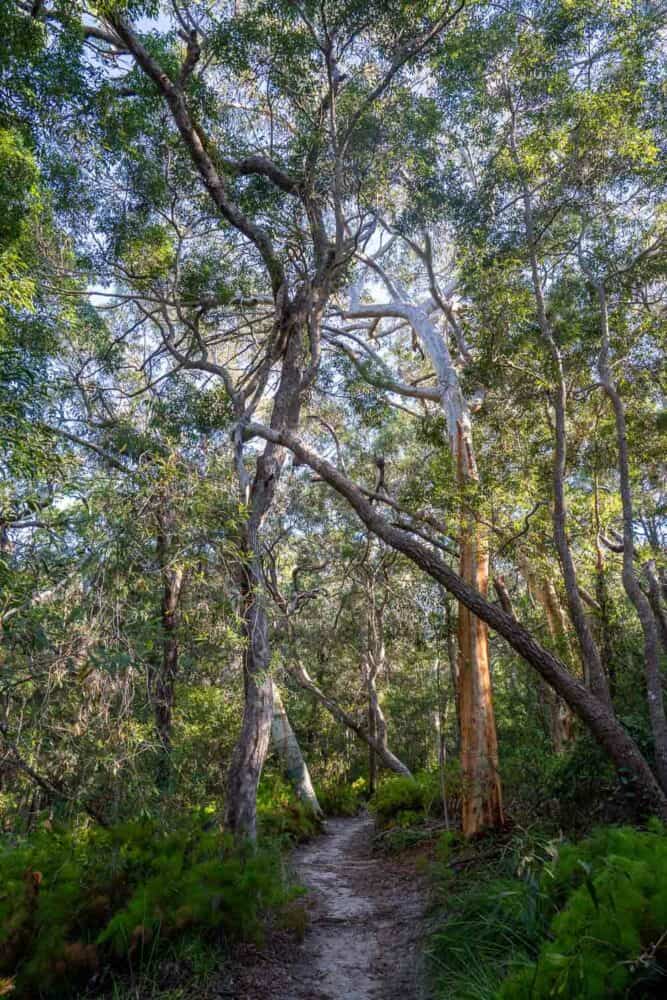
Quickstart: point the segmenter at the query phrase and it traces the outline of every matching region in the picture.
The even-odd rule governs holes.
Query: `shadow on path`
[[[289,948],[290,954],[277,956],[255,967],[252,986],[248,983],[244,998],[274,1000],[424,1000],[421,982],[420,942],[426,898],[425,887],[412,862],[392,859],[372,854],[371,846],[373,827],[371,817],[363,816],[330,820],[325,834],[293,852],[291,861],[297,880],[308,889],[309,924],[302,943]]]

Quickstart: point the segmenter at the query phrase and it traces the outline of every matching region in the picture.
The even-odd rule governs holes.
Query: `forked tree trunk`
[[[227,780],[225,811],[225,825],[240,839],[256,840],[256,802],[258,785],[269,744],[273,712],[272,681],[270,675],[271,652],[269,638],[269,627],[264,600],[261,564],[261,530],[264,519],[272,503],[285,458],[285,449],[269,440],[257,459],[252,484],[246,482],[247,474],[243,466],[242,443],[242,437],[237,442],[237,471],[249,514],[240,541],[240,557],[238,565],[243,633],[245,644],[243,666],[245,699],[242,726],[232,757]],[[274,398],[270,425],[275,430],[294,430],[298,425],[304,384],[303,379],[304,347],[307,336],[303,317],[296,314],[284,320],[280,334],[285,345],[279,382]]]
[[[271,737],[273,745],[283,761],[286,775],[292,785],[299,800],[305,804],[317,818],[321,818],[323,814],[314,789],[309,770],[285,709],[280,692],[275,682],[271,680],[273,703],[273,711],[271,729]]]

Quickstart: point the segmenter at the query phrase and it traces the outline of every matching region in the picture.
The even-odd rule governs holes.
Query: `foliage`
[[[218,832],[209,816],[203,815],[168,830],[147,819],[106,829],[97,827],[44,829],[15,845],[3,848],[0,858],[0,972],[15,979],[16,995],[67,993],[85,982],[105,962],[119,961],[137,968],[167,942],[192,935],[223,940],[257,938],[261,932],[261,918],[267,911],[281,906],[294,895],[285,882],[279,850],[268,842],[256,850],[232,844],[231,838]]]
[[[400,775],[392,775],[383,779],[369,802],[369,807],[376,816],[380,825],[386,827],[393,825],[406,827],[420,822],[429,817],[442,816],[442,806],[439,772],[418,772],[412,778]],[[461,774],[458,762],[452,762],[447,765],[445,776],[445,785],[447,792],[448,806],[454,815],[461,789]]]
[[[328,780],[316,784],[315,789],[319,803],[326,816],[355,816],[362,807],[367,791],[367,784],[365,778],[359,778],[350,783],[338,780]]]
[[[296,799],[290,786],[286,784],[280,775],[264,773],[257,797],[258,823],[261,835],[268,838],[276,838],[285,846],[301,842],[309,839],[321,831],[321,824],[308,805]]]
[[[626,827],[603,827],[579,843],[557,843],[535,833],[517,835],[507,844],[498,843],[489,853],[489,842],[480,844],[476,856],[468,850],[454,855],[454,865],[461,865],[462,874],[452,873],[450,844],[443,850],[440,871],[442,897],[446,910],[442,927],[435,932],[431,943],[433,968],[444,997],[540,1000],[555,996],[586,1000],[629,996],[646,997],[662,995],[667,968],[667,952],[663,946],[667,929],[667,900],[665,874],[667,863],[667,837],[661,824],[653,820],[647,831]],[[490,853],[492,861],[483,860]]]

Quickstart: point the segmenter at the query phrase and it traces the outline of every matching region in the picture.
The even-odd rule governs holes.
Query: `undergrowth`
[[[441,845],[438,878],[444,919],[431,938],[430,957],[439,996],[460,1000],[545,1000],[554,996],[566,1000],[602,1000],[608,998],[658,998],[667,993],[667,837],[661,824],[653,820],[646,831],[628,827],[604,827],[577,844],[560,842],[538,834],[516,833],[509,841],[487,839],[452,856],[452,840],[446,834]]]
[[[375,817],[379,830],[375,838],[376,847],[393,854],[432,840],[442,826],[445,818],[443,805],[441,780],[438,772],[419,772],[412,777],[397,775],[384,777],[369,802],[369,808]],[[461,779],[460,768],[457,761],[453,761],[447,767],[445,774],[445,784],[447,804],[447,819],[455,824],[460,813]]]
[[[96,827],[50,829],[37,832],[23,842],[0,850],[0,978],[9,994],[20,997],[69,994],[99,973],[100,967],[139,968],[176,941],[198,940],[224,944],[236,940],[260,940],[264,914],[282,907],[296,894],[286,883],[279,844],[265,840],[255,849],[236,846],[229,835],[222,834],[203,816],[165,832],[153,821],[127,823],[107,829]]]
[[[316,792],[319,803],[326,816],[355,816],[363,806],[367,796],[367,781],[363,778],[359,778],[353,782],[349,783],[338,780],[326,781],[316,785]]]
[[[281,775],[267,772],[262,777],[258,791],[257,802],[257,813],[260,838],[275,838],[285,847],[308,840],[322,831],[322,825],[309,807],[295,798],[292,790]]]

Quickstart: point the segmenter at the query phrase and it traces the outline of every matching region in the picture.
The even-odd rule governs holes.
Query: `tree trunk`
[[[300,462],[307,465],[349,502],[367,528],[397,551],[401,552],[451,593],[457,600],[494,629],[536,670],[582,720],[619,769],[633,780],[641,806],[667,822],[667,798],[638,747],[607,705],[582,684],[554,654],[542,647],[526,628],[472,588],[433,551],[407,531],[391,525],[372,505],[358,486],[342,472],[307,447],[290,432],[279,432],[259,424],[250,424],[249,431],[269,440],[279,441],[291,450]]]
[[[171,778],[172,725],[179,651],[177,629],[177,614],[184,576],[183,567],[171,563],[173,551],[173,518],[169,509],[159,509],[156,514],[157,524],[157,556],[162,580],[161,621],[162,650],[159,664],[154,664],[149,681],[155,724],[155,730],[159,746],[158,759],[156,769],[156,783],[158,790],[168,790]]]
[[[644,645],[645,673],[649,714],[653,737],[656,772],[662,789],[667,792],[667,718],[665,711],[660,663],[659,641],[655,618],[649,601],[639,585],[634,566],[633,507],[630,480],[630,468],[626,429],[625,408],[619,392],[612,378],[609,363],[609,340],[607,306],[604,287],[599,284],[598,289],[601,313],[602,347],[599,364],[602,387],[612,403],[615,417],[620,485],[623,519],[623,560],[622,579],[625,590],[636,611],[643,631]]]
[[[233,753],[227,780],[225,811],[225,824],[239,839],[256,840],[256,802],[257,790],[269,744],[273,711],[272,682],[270,675],[271,657],[268,622],[263,596],[260,531],[263,521],[271,505],[285,458],[285,449],[270,440],[256,460],[255,475],[251,485],[247,485],[242,453],[242,438],[237,443],[237,470],[249,515],[239,542],[240,557],[238,567],[241,598],[241,614],[245,645],[243,663],[245,701],[241,731]],[[286,341],[279,384],[275,394],[270,426],[275,430],[292,430],[298,426],[303,385],[301,368],[304,328],[293,320],[287,322],[283,334]]]
[[[283,760],[287,778],[293,786],[297,796],[312,812],[317,818],[321,818],[323,813],[318,801],[312,782],[309,770],[294,732],[290,723],[278,688],[274,681],[271,681],[273,704],[273,711],[271,729],[271,738],[276,750]]]
[[[498,763],[498,753],[489,664],[487,625],[460,603],[458,620],[459,686],[459,713],[461,728],[461,759],[463,780],[462,827],[465,836],[472,836],[486,829],[501,826],[503,822],[502,797]],[[463,581],[486,598],[488,588],[488,547],[484,532],[474,516],[464,517],[459,541],[460,553],[460,575]]]
[[[447,703],[443,704],[443,694],[440,661],[439,656],[435,662],[435,672],[437,701],[435,717],[435,725],[437,740],[437,754],[441,800],[446,829],[449,830],[450,826],[446,781],[446,768],[447,756],[446,739]]]
[[[589,681],[592,692],[613,712],[610,693],[599,651],[592,635],[584,610],[578,586],[576,569],[567,534],[567,521],[568,515],[565,491],[565,481],[567,462],[567,390],[561,352],[547,314],[537,255],[537,246],[531,194],[529,187],[522,176],[522,190],[525,232],[539,329],[554,366],[555,384],[552,396],[555,418],[555,441],[552,476],[553,488],[553,513],[552,517],[554,540],[560,560],[569,611],[581,651],[585,675]],[[522,170],[514,135],[514,112],[512,112],[512,128],[509,138],[511,151],[520,175]]]
[[[464,835],[473,836],[484,829],[501,826],[503,822],[502,799],[486,625],[464,606],[459,606],[458,627],[458,711],[460,729],[463,782],[462,822]],[[417,339],[433,365],[436,373],[442,409],[447,423],[450,449],[455,462],[461,496],[461,509],[459,529],[460,575],[465,582],[485,597],[488,587],[488,544],[484,528],[471,510],[467,493],[478,479],[468,407],[462,393],[457,373],[444,337],[424,311],[411,306],[407,315]]]
[[[351,731],[376,752],[378,760],[386,769],[403,776],[412,777],[410,770],[389,750],[388,746],[382,744],[377,738],[373,738],[354,718],[332,699],[325,695],[310,677],[303,665],[299,663],[290,671],[297,683],[327,709],[333,717]]]
[[[377,685],[378,675],[385,670],[385,649],[383,631],[383,612],[377,603],[375,587],[375,571],[366,566],[367,632],[366,636],[367,650],[362,662],[362,670],[368,696],[368,731],[373,744],[378,743],[387,753],[388,745],[387,724],[378,698]],[[378,774],[378,761],[376,747],[369,742],[369,791],[372,795],[377,788]]]
[[[662,604],[660,584],[657,575],[654,560],[649,560],[644,566],[644,570],[648,585],[648,598],[652,608],[664,652],[667,653],[667,614]]]
[[[261,585],[256,571],[244,573],[241,609],[244,644],[243,666],[244,686],[244,709],[241,732],[234,749],[228,775],[225,808],[225,826],[238,837],[256,841],[256,804],[257,790],[269,744],[273,711],[273,683],[269,673],[270,655],[268,624],[261,591]]]
[[[570,661],[569,650],[568,624],[552,580],[548,578],[534,582],[533,591],[546,616],[548,631],[557,648],[566,661]],[[566,703],[541,679],[549,733],[554,751],[559,754],[565,749],[572,736],[572,719]]]
[[[368,786],[369,794],[373,795],[377,789],[378,777],[378,768],[377,753],[374,746],[369,743],[368,750]],[[371,741],[375,742],[378,738],[377,731],[377,719],[371,694],[369,688],[368,721],[368,733]],[[377,702],[377,694],[375,691],[375,699]]]
[[[455,630],[452,611],[452,603],[448,592],[444,591],[445,596],[444,607],[445,613],[446,643],[448,662],[452,687],[456,726],[456,741],[454,749],[455,753],[459,755],[461,742],[461,732],[459,710],[459,684],[458,661],[455,639]]]

